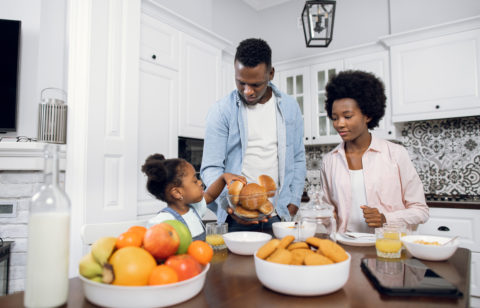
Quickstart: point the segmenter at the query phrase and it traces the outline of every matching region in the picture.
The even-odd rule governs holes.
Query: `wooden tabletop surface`
[[[206,282],[203,290],[193,298],[174,307],[189,307],[193,308],[206,307],[311,307],[389,307],[399,307],[403,308],[412,307],[469,307],[470,251],[460,247],[449,260],[442,262],[422,262],[455,285],[463,293],[463,297],[458,299],[448,299],[436,297],[396,297],[381,295],[370,282],[360,268],[360,260],[365,257],[375,257],[375,247],[359,247],[343,246],[352,256],[350,276],[345,286],[338,291],[328,295],[311,297],[303,297],[289,296],[274,292],[262,286],[256,276],[252,256],[241,256],[225,251],[217,252],[211,262],[211,268],[207,274]],[[68,304],[63,307],[97,307],[86,300],[84,296],[81,281],[77,278],[71,278],[70,284]],[[23,291],[11,295],[0,297],[0,308],[12,308],[23,307]]]

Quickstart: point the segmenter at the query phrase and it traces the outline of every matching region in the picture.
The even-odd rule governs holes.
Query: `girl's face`
[[[332,107],[332,117],[333,125],[341,137],[344,142],[353,141],[363,134],[368,133],[368,128],[367,124],[371,119],[362,113],[357,103],[354,99],[348,98],[342,98],[344,99],[335,100]]]
[[[198,202],[202,200],[204,192],[203,189],[202,181],[197,178],[196,173],[194,168],[191,164],[187,162],[184,167],[185,175],[182,180],[183,200],[184,202],[189,204]]]

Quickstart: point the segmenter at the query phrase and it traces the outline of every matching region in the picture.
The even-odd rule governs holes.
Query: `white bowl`
[[[236,254],[243,255],[251,255],[273,237],[269,234],[260,232],[242,231],[239,232],[232,232],[224,234],[223,235],[224,240],[227,247],[230,251]]]
[[[295,222],[274,222],[272,225],[272,229],[275,237],[280,239],[288,235],[293,235],[296,241],[303,241],[307,238],[315,235],[316,228],[316,224],[305,224],[301,227],[299,226],[295,226]]]
[[[189,300],[200,292],[204,286],[206,275],[210,267],[208,263],[201,273],[196,276],[186,280],[171,284],[155,286],[119,286],[95,282],[85,278],[80,275],[84,290],[84,294],[89,301],[97,305],[105,307],[116,307],[120,308],[125,307],[143,307],[147,308],[154,307],[164,307],[174,305]]]
[[[445,260],[449,258],[454,254],[460,244],[458,238],[444,246],[430,245],[415,243],[415,241],[422,240],[426,242],[437,242],[441,244],[445,243],[452,238],[444,237],[425,235],[408,235],[401,237],[401,240],[404,245],[409,253],[414,257],[425,260],[432,261],[441,261]]]
[[[287,265],[275,263],[263,260],[257,257],[255,252],[254,260],[257,277],[264,286],[270,289],[287,295],[304,296],[314,296],[328,294],[336,291],[342,288],[346,283],[348,279],[350,270],[351,256],[347,252],[348,259],[342,262],[326,265],[309,266],[301,265]]]

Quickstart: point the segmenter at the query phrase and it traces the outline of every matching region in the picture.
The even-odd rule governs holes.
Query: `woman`
[[[325,156],[322,162],[322,175],[324,195],[324,201],[335,206],[339,232],[351,231],[372,233],[376,227],[381,227],[385,222],[390,223],[403,222],[411,228],[420,223],[424,223],[429,218],[429,212],[425,201],[422,183],[404,147],[372,136],[369,130],[377,126],[385,112],[386,100],[383,83],[372,74],[360,71],[341,72],[330,80],[326,87],[326,110],[343,142]]]

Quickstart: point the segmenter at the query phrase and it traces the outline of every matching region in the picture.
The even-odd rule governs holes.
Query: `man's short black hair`
[[[255,67],[261,63],[265,63],[268,69],[271,68],[271,53],[272,55],[271,49],[268,44],[264,40],[255,38],[250,38],[244,40],[238,45],[235,56],[235,61],[239,60],[238,61],[247,67]]]
[[[332,119],[332,109],[334,101],[345,98],[349,98],[353,99],[357,102],[358,106],[363,114],[372,119],[367,125],[369,129],[377,127],[381,118],[385,115],[386,99],[384,85],[382,81],[373,74],[362,71],[356,71],[350,70],[341,72],[331,78],[326,87],[326,98],[325,107],[329,118]]]

